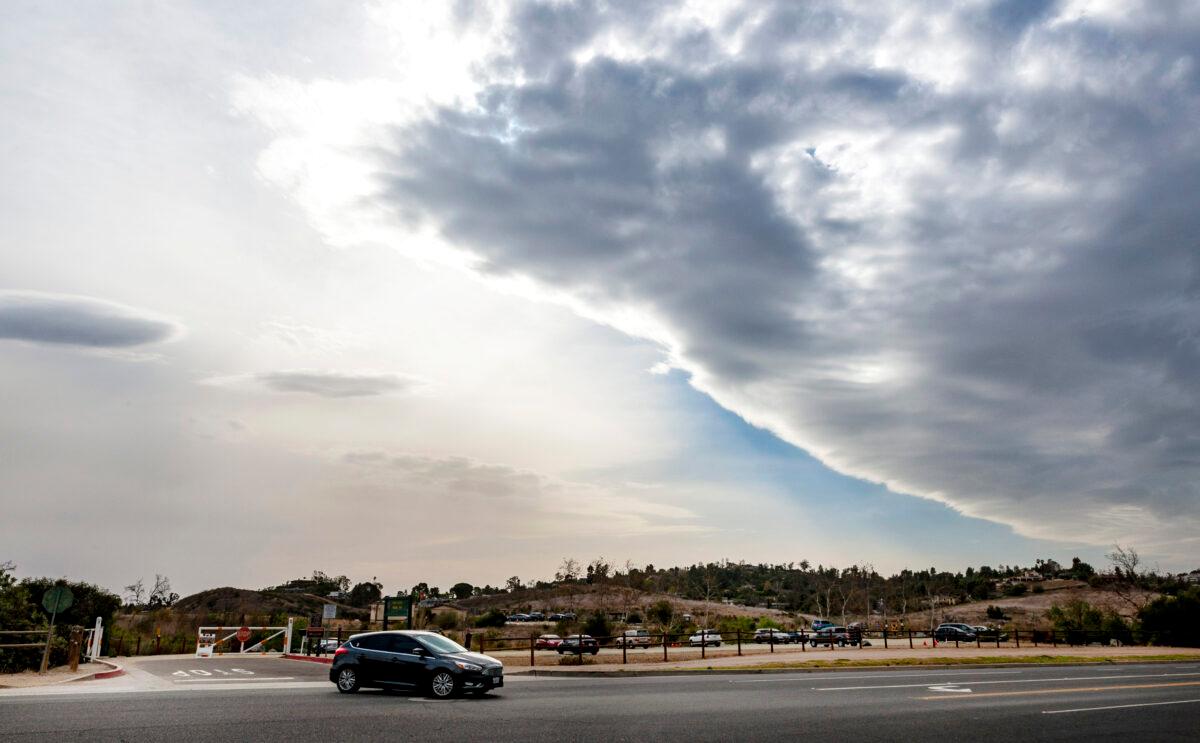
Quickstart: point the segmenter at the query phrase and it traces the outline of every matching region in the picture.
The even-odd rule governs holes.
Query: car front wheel
[[[340,671],[338,675],[336,684],[339,691],[343,693],[352,693],[357,692],[360,688],[356,673],[353,669],[345,668]]]
[[[431,696],[441,699],[449,698],[455,694],[458,690],[458,680],[450,673],[446,671],[438,671],[431,678],[429,684],[429,689]]]

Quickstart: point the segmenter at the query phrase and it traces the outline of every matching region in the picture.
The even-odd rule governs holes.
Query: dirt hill
[[[337,604],[339,617],[354,618],[365,618],[368,611],[312,594],[274,591],[261,591],[228,587],[222,587],[204,591],[179,599],[172,607],[177,614],[264,615],[281,613],[293,616],[307,616],[320,613],[325,603]]]
[[[1068,580],[1055,580],[1042,583],[1042,592],[1030,593],[1017,597],[1002,597],[939,608],[939,621],[958,621],[970,624],[995,624],[997,620],[988,618],[986,614],[989,605],[1001,608],[1006,616],[1019,626],[1044,627],[1050,624],[1045,614],[1051,606],[1075,599],[1079,599],[1099,608],[1110,610],[1129,618],[1134,612],[1132,607],[1111,591],[1093,588],[1084,582]],[[910,624],[915,622],[919,625],[922,618],[928,622],[928,612],[914,612],[909,615]],[[1147,601],[1157,595],[1143,591],[1141,595]]]
[[[610,584],[558,586],[546,589],[525,589],[517,592],[473,597],[452,604],[473,613],[481,613],[494,608],[507,612],[526,611],[540,611],[547,613],[569,611],[579,614],[596,611],[615,612],[644,612],[647,607],[664,600],[674,605],[676,614],[688,613],[699,618],[707,613],[710,617],[729,616],[735,617],[788,616],[788,612],[760,607],[749,607],[681,598],[666,594],[651,593]]]

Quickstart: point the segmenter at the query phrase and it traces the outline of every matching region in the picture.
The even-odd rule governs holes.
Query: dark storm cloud
[[[769,5],[704,26],[662,22],[673,5],[532,4],[514,13],[514,52],[496,65],[521,69],[520,81],[486,88],[474,109],[448,110],[401,132],[381,168],[387,196],[407,219],[433,223],[449,240],[482,256],[485,272],[525,274],[600,308],[637,307],[668,327],[672,352],[719,401],[849,472],[877,478],[1043,535],[1097,541],[1161,538],[1197,526],[1200,505],[1200,292],[1200,149],[1197,71],[1200,19],[1173,4],[1119,20],[1062,13],[1059,3],[1009,1],[958,10],[929,9],[938,19],[916,25],[901,10]],[[607,34],[625,39],[622,58],[576,53]]]
[[[41,344],[75,346],[106,349],[125,349],[169,340],[179,331],[178,325],[139,310],[89,297],[52,295],[28,292],[0,291],[0,339],[9,339]]]
[[[396,374],[350,373],[327,371],[274,371],[255,375],[254,379],[271,390],[282,392],[297,392],[332,398],[375,396],[406,391],[415,387],[414,381]]]

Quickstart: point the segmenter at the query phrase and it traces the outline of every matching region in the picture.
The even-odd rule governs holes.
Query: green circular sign
[[[47,611],[53,614],[60,613],[64,611],[72,605],[73,601],[73,595],[70,589],[65,586],[56,586],[49,589],[43,597],[42,604]]]

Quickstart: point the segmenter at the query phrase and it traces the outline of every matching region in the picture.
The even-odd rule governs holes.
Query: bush
[[[589,616],[583,623],[583,633],[590,635],[595,638],[603,638],[611,636],[612,632],[612,626],[606,614],[600,611],[597,611]]]
[[[628,614],[626,619],[627,623],[632,624],[641,624],[643,621],[642,615],[636,612],[632,612]]]
[[[474,626],[483,628],[492,627],[502,627],[506,624],[507,618],[505,613],[498,609],[493,609],[474,619]]]
[[[986,614],[987,618],[992,619],[1000,620],[1005,618],[1004,609],[997,606],[989,605],[986,610]]]
[[[1027,591],[1027,585],[1020,583],[1006,585],[1002,593],[1006,596],[1011,597],[1023,596]]]
[[[1151,602],[1139,612],[1142,634],[1149,643],[1153,644],[1200,648],[1200,587],[1193,587],[1175,596],[1162,596]]]
[[[455,611],[444,611],[436,614],[433,618],[433,623],[439,628],[443,630],[454,630],[459,629],[460,625],[459,616]]]
[[[1033,594],[1041,594],[1045,591],[1044,587],[1040,584],[1035,584],[1032,589]]]

